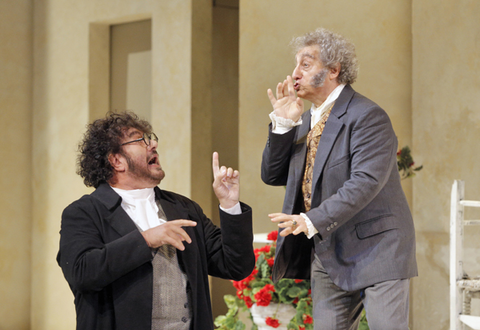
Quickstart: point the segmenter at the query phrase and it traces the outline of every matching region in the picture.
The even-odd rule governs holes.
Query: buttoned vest
[[[304,209],[307,213],[311,208],[312,183],[313,173],[314,164],[317,151],[320,140],[322,134],[327,120],[330,114],[333,107],[333,103],[330,108],[324,113],[320,119],[310,131],[307,136],[307,149],[306,162],[303,180],[302,185],[302,192],[304,203]]]
[[[152,330],[189,330],[192,319],[192,310],[190,307],[190,301],[187,276],[182,270],[178,261],[176,250],[173,246],[166,244],[156,249],[152,249],[153,261],[152,259],[153,277],[152,322]],[[159,218],[167,219],[159,202],[155,201],[159,209],[158,214]]]

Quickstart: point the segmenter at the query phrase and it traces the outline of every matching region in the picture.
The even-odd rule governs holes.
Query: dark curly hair
[[[83,138],[78,147],[79,154],[77,160],[77,173],[83,178],[85,186],[97,188],[100,183],[109,181],[113,175],[113,168],[108,160],[109,154],[123,154],[121,148],[121,142],[127,130],[131,128],[135,128],[144,133],[149,134],[152,132],[152,126],[146,121],[140,119],[135,113],[127,111],[119,113],[109,111],[105,118],[95,120],[95,121],[87,126],[87,130]]]

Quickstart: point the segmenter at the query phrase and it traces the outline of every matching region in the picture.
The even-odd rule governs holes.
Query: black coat
[[[121,206],[121,199],[108,184],[102,184],[90,195],[86,195],[66,208],[62,215],[60,246],[57,260],[74,295],[77,318],[77,329],[94,330],[123,329],[150,330],[152,311],[152,253],[146,242],[134,223]],[[155,187],[156,198],[160,202],[168,220],[185,219],[196,221],[198,226],[184,228],[192,240],[191,244],[185,243],[185,251],[176,250],[180,266],[186,273],[191,291],[193,315],[192,329],[213,329],[212,313],[209,292],[208,275],[229,279],[240,280],[249,275],[253,269],[255,261],[253,252],[252,213],[250,206],[242,204],[242,215],[230,215],[220,210],[221,229],[215,226],[205,215],[202,210],[196,203],[185,197]]]

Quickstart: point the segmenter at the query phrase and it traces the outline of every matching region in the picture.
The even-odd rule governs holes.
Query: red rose
[[[238,290],[242,290],[246,288],[246,285],[245,280],[241,280],[243,281],[233,281],[233,286]]]
[[[243,298],[245,303],[247,307],[247,308],[251,308],[253,306],[253,302],[251,298],[248,296],[246,296]]]
[[[260,306],[267,306],[269,305],[271,300],[272,300],[272,296],[270,292],[275,292],[275,288],[274,285],[270,284],[266,284],[265,286],[254,295],[254,297],[257,301],[257,305]]]
[[[299,298],[297,297],[293,300],[293,304],[298,304]]]
[[[243,280],[242,281],[246,287],[249,283],[253,280],[254,280],[255,275],[258,273],[258,269],[256,268],[254,268],[254,269],[250,275]]]
[[[266,284],[264,288],[261,290],[266,290],[270,291],[275,292],[275,288],[274,285],[270,284]]]
[[[274,318],[268,317],[266,319],[266,324],[274,328],[278,328],[280,326],[280,322],[278,321],[279,320]]]
[[[268,265],[270,266],[268,267],[273,267],[274,263],[274,257],[273,257],[271,258],[270,258],[266,260]]]
[[[255,261],[256,263],[260,254],[260,249],[254,249]]]
[[[270,251],[271,246],[270,245],[266,245],[258,249],[259,252],[269,253]]]
[[[304,281],[300,279],[295,279],[295,281],[294,279],[295,283],[300,283]]]
[[[267,238],[268,240],[277,241],[278,235],[278,231],[275,230],[275,231],[270,232],[267,236]]]
[[[238,290],[243,290],[243,286],[242,281],[232,281],[234,287]]]
[[[303,317],[304,324],[313,324],[313,319],[310,315],[304,314],[303,313],[302,319]]]
[[[299,330],[305,330],[305,327],[303,326],[299,326]]]
[[[243,290],[237,290],[236,294],[239,299],[243,299],[244,295],[243,297]]]
[[[247,288],[248,288],[249,283],[253,280],[255,276],[258,272],[258,270],[256,267],[249,276],[244,279],[240,281],[232,281],[233,286],[238,290],[242,290],[242,291]]]
[[[267,285],[259,291],[254,295],[255,300],[256,299],[258,307],[259,306],[268,306],[270,303],[272,299],[272,296],[270,292],[267,288],[268,285]]]

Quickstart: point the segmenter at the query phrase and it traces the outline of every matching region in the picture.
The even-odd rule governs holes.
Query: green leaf
[[[224,298],[224,300],[228,308],[231,308],[236,306],[236,297],[232,295],[225,295]]]
[[[369,330],[368,322],[367,321],[366,314],[365,310],[362,310],[360,321],[359,325],[358,330]]]
[[[239,321],[237,321],[235,325],[235,326],[234,330],[245,330],[246,326],[243,322]]]
[[[261,264],[261,273],[263,278],[269,278],[271,274],[271,269],[267,262]]]
[[[214,321],[214,325],[217,327],[219,327],[225,324],[226,320],[226,316],[225,315],[221,315],[217,317],[216,317]]]
[[[275,286],[276,288],[280,288],[287,287],[292,285],[293,280],[284,278],[283,277],[280,281],[279,280]]]
[[[288,293],[287,293],[289,297],[295,298],[299,296],[302,291],[299,287],[295,286],[289,288]]]

